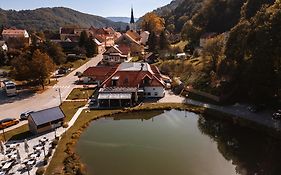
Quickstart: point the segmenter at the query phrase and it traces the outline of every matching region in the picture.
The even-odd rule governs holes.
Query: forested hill
[[[166,22],[166,26],[170,32],[179,33],[181,32],[183,28],[185,23],[192,21],[193,25],[200,28],[205,32],[216,32],[221,33],[229,30],[233,27],[240,21],[243,19],[248,19],[252,17],[260,10],[262,6],[268,5],[272,5],[276,0],[175,0],[170,4],[175,4],[165,6],[154,11],[156,13],[164,18]]]
[[[60,26],[71,25],[77,25],[83,27],[88,27],[92,26],[99,27],[104,27],[108,26],[113,27],[116,29],[126,29],[127,24],[120,22],[114,22],[108,19],[98,16],[82,13],[68,8],[60,7],[53,8],[41,8],[33,10],[21,10],[23,11],[6,10],[0,9],[0,24],[6,27],[14,27],[23,29],[40,31],[43,30],[58,30]]]

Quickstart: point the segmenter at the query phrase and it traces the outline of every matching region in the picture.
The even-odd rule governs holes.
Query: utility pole
[[[61,105],[62,104],[62,100],[61,91],[59,87],[57,90],[59,92],[60,104]]]
[[[6,141],[6,140],[4,128],[2,130],[4,141],[5,143]]]

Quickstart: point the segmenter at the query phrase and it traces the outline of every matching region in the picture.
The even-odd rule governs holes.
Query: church
[[[133,8],[131,8],[131,17],[129,26],[130,30],[134,31],[138,30],[136,28],[136,25],[134,15]]]

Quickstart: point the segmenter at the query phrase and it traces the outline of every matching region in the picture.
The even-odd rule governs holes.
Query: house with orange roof
[[[116,68],[117,67],[103,66],[98,66],[94,67],[90,67],[88,68],[83,72],[81,76],[81,80],[86,84],[97,84],[98,86],[113,73],[115,72]]]
[[[4,29],[2,32],[2,37],[3,39],[7,44],[9,48],[22,48],[26,46],[29,46],[31,42],[30,37],[27,31],[26,30],[16,29],[10,28],[12,29]]]

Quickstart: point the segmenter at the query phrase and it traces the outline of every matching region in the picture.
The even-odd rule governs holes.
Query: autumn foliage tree
[[[166,21],[162,18],[156,15],[155,13],[151,12],[149,13],[148,13],[144,16],[141,24],[141,28],[146,31],[149,31],[151,33],[153,32],[158,35],[164,30],[165,22]]]
[[[52,60],[47,54],[43,53],[42,53],[38,50],[37,50],[33,53],[30,66],[30,70],[32,71],[31,76],[30,78],[35,81],[39,81],[38,82],[43,88],[44,90],[44,85],[45,81],[49,78],[51,74],[54,70],[55,68],[54,64]]]
[[[46,81],[50,78],[51,74],[54,70],[55,69],[55,65],[52,60],[46,53],[42,53],[41,51],[37,49],[31,55],[30,53],[22,55],[18,57],[13,60],[13,68],[12,73],[14,77],[16,80],[37,82],[44,90],[44,85]]]

